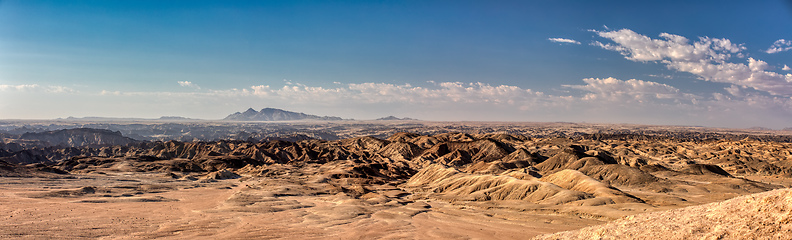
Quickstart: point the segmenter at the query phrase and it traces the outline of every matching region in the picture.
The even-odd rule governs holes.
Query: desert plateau
[[[373,122],[332,123],[324,135],[345,133],[362,135],[336,140],[313,139],[297,132],[316,130],[320,123],[309,122],[310,129],[294,128],[293,136],[302,136],[300,140],[289,141],[266,136],[238,141],[232,133],[226,139],[199,141],[155,141],[130,139],[114,131],[83,128],[6,135],[0,149],[0,237],[23,239],[192,239],[196,238],[249,239],[483,239],[681,239],[702,238],[725,239],[782,239],[792,236],[792,194],[788,189],[792,183],[792,143],[784,131],[712,129],[656,126],[555,123],[540,124],[403,122],[378,124],[408,124],[414,132],[400,132],[396,126],[387,138],[364,136],[360,128]]]

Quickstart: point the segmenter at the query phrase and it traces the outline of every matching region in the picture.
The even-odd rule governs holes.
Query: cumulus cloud
[[[792,68],[788,67],[790,66],[784,65],[784,68],[783,66],[782,70],[787,71],[791,71],[792,69]]]
[[[772,103],[790,112],[792,108],[787,109],[792,99],[784,98],[763,97],[752,92],[746,92],[745,87],[734,85],[724,89],[729,95],[717,94],[710,96],[695,95],[666,84],[636,79],[622,80],[614,78],[585,78],[580,85],[562,85],[562,87],[581,92],[562,92],[558,94],[549,94],[511,85],[494,85],[478,82],[432,82],[427,86],[415,86],[408,84],[376,83],[343,83],[335,87],[311,86],[290,81],[284,86],[257,85],[239,89],[209,90],[198,92],[141,92],[103,91],[99,95],[110,97],[125,97],[164,98],[191,102],[212,101],[230,101],[234,99],[248,99],[241,102],[247,102],[257,99],[268,102],[317,107],[327,107],[384,106],[407,106],[411,108],[464,109],[476,106],[486,109],[495,109],[521,111],[560,112],[565,109],[570,115],[581,109],[613,109],[615,105],[625,106],[634,109],[650,109],[654,111],[664,111],[670,108],[694,113],[711,106],[713,102],[723,101],[740,102],[745,106],[757,107],[757,103]]]
[[[667,124],[675,121],[686,125],[693,124],[710,125],[714,123],[745,127],[754,126],[758,121],[766,126],[784,127],[788,126],[788,119],[792,118],[792,98],[787,97],[771,96],[741,86],[733,85],[724,89],[729,94],[715,93],[710,95],[702,96],[686,93],[682,90],[665,84],[634,79],[622,80],[611,78],[587,78],[584,85],[564,85],[564,87],[585,91],[584,96],[568,96],[573,100],[567,103],[585,107],[579,110],[591,116],[597,116],[601,119],[628,119],[642,123],[649,123],[658,119]]]
[[[537,97],[542,95],[542,93],[514,86],[502,85],[495,86],[479,82],[474,83],[448,82],[433,83],[432,87],[419,87],[408,84],[372,83],[358,83],[346,84],[339,87],[329,88],[308,86],[303,84],[289,82],[291,83],[280,88],[273,88],[268,85],[252,86],[248,89],[242,89],[240,93],[262,97],[286,99],[294,101],[341,102],[378,103],[447,103],[451,102],[460,103],[475,103],[513,104],[530,101]]]
[[[784,74],[768,71],[770,68],[766,62],[752,58],[747,58],[747,64],[728,62],[733,57],[744,58],[742,51],[746,49],[742,44],[736,44],[727,39],[701,37],[693,42],[682,36],[666,33],[659,34],[660,39],[654,39],[627,29],[623,29],[615,31],[602,31],[590,30],[601,37],[611,40],[613,43],[592,42],[592,45],[621,53],[626,59],[641,62],[659,62],[664,64],[670,69],[694,74],[707,81],[727,83],[748,87],[775,95],[792,96],[792,74]]]
[[[670,75],[660,74],[661,75],[653,74],[648,74],[648,76],[658,78],[671,79],[675,78],[674,77]]]
[[[615,44],[610,43],[606,44],[596,41],[592,44],[610,50],[618,51],[628,59],[635,61],[658,61],[666,59],[677,61],[696,61],[703,60],[724,61],[732,57],[732,53],[741,56],[740,52],[746,48],[741,45],[731,43],[729,39],[722,39],[703,37],[691,44],[689,40],[682,36],[666,33],[661,33],[659,36],[663,39],[652,39],[628,29],[622,29],[615,31],[601,31],[591,30],[601,37],[611,39]]]
[[[636,79],[622,80],[611,78],[585,78],[582,85],[563,85],[563,87],[580,91],[582,94],[575,93],[552,95],[512,85],[495,85],[479,82],[428,82],[430,86],[415,86],[408,84],[376,83],[377,82],[340,84],[336,87],[326,87],[312,86],[289,81],[283,87],[273,87],[269,85],[258,85],[240,89],[210,90],[199,92],[135,92],[101,91],[102,96],[124,96],[169,97],[185,99],[193,99],[197,98],[214,99],[249,97],[261,99],[270,102],[281,102],[311,106],[360,106],[364,105],[377,106],[384,104],[422,107],[459,108],[469,107],[474,105],[516,110],[538,110],[560,107],[566,109],[576,108],[580,105],[597,106],[608,106],[616,102],[629,104],[634,103],[662,105],[673,104],[695,104],[699,97],[686,93],[670,85]]]
[[[30,92],[35,92],[58,93],[74,93],[75,91],[74,89],[62,86],[56,86],[52,85],[42,86],[38,84],[26,84],[14,85],[0,84],[0,91],[7,91]]]
[[[178,84],[183,87],[187,87],[199,89],[201,88],[196,84],[193,83],[189,81],[177,81]]]
[[[765,52],[769,54],[771,54],[792,50],[792,40],[778,39],[780,40],[775,41]]]
[[[560,43],[580,44],[582,44],[581,43],[577,41],[572,39],[560,38],[548,38],[549,41]]]
[[[672,86],[655,82],[639,80],[635,79],[623,80],[612,78],[587,78],[583,80],[587,85],[561,85],[565,87],[581,90],[589,92],[582,97],[582,100],[597,100],[620,101],[637,101],[642,102],[646,100],[652,99],[695,100],[694,95],[680,93],[680,90]]]
[[[340,83],[335,87],[329,87],[311,86],[296,82],[286,81],[282,87],[273,87],[269,85],[257,85],[239,89],[214,90],[210,89],[199,92],[131,92],[103,90],[98,95],[107,96],[160,98],[191,99],[211,99],[215,101],[245,98],[256,98],[267,101],[310,106],[376,106],[382,104],[437,106],[460,106],[479,105],[527,108],[541,101],[548,102],[543,93],[520,87],[507,85],[494,85],[478,82],[471,83],[455,82],[432,82],[430,86],[421,87],[408,84],[374,83]]]
[[[733,96],[741,97],[743,96],[743,92],[741,88],[735,85],[731,85],[731,86],[724,89],[725,90],[730,94]]]
[[[0,91],[28,91],[38,89],[41,87],[37,84],[30,84],[12,85],[8,85],[2,84],[4,85],[0,85]]]
[[[153,91],[131,92],[107,89],[93,94],[82,94],[86,101],[79,104],[81,110],[89,106],[99,109],[112,104],[124,106],[116,109],[139,109],[147,112],[154,104],[162,115],[174,110],[193,112],[204,118],[222,118],[226,114],[250,107],[271,106],[323,115],[330,115],[353,118],[379,117],[383,114],[400,114],[428,120],[573,121],[602,122],[627,122],[649,124],[664,124],[707,125],[716,122],[723,125],[750,127],[761,121],[775,127],[787,127],[788,119],[792,119],[792,98],[772,96],[754,89],[734,84],[718,93],[702,95],[694,95],[671,85],[639,79],[585,78],[577,85],[562,85],[561,89],[547,93],[513,85],[498,85],[479,82],[429,82],[419,85],[375,82],[357,83],[340,83],[327,86],[318,86],[289,81],[285,81],[278,86],[264,84],[239,88],[217,89],[204,89],[200,91]],[[15,91],[25,89],[31,99],[40,98],[41,94],[33,94],[46,88],[36,85],[0,85],[0,91]],[[753,67],[762,68],[760,63]],[[114,114],[126,114],[120,111]]]

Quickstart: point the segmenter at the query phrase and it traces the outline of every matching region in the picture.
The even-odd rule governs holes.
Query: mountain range
[[[379,118],[375,120],[386,121],[390,121],[407,120],[416,120],[418,119],[408,118],[409,117],[400,118],[396,117],[391,115],[391,116]]]
[[[265,108],[259,111],[250,108],[244,112],[237,112],[230,115],[223,119],[229,121],[281,121],[304,120],[321,120],[332,121],[345,120],[341,118],[333,116],[320,116],[294,112],[273,108]]]

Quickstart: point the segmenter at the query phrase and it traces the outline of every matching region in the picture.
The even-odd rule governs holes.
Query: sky
[[[218,120],[234,112],[270,107],[305,113],[359,119],[373,119],[390,115],[437,121],[490,121],[622,123],[746,128],[758,126],[779,129],[792,126],[792,1],[378,1],[81,1],[0,0],[0,119],[48,119],[86,116],[156,118],[164,115]]]

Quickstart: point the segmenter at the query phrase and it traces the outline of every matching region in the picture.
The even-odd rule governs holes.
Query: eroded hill
[[[130,197],[129,186],[79,186],[66,192],[62,190],[26,195],[33,198],[78,197],[87,202],[118,202],[138,194],[148,201],[178,202],[184,199],[155,195],[164,192],[177,192],[194,184],[219,184],[230,179],[245,186],[234,185],[227,199],[221,200],[215,212],[241,212],[255,214],[295,214],[307,221],[335,230],[323,233],[319,231],[316,236],[339,236],[337,230],[384,224],[394,229],[382,231],[410,232],[417,220],[429,217],[448,219],[454,211],[460,211],[502,224],[517,224],[524,227],[543,225],[545,230],[536,230],[533,235],[566,229],[549,227],[553,222],[574,228],[633,215],[704,204],[750,194],[788,187],[792,176],[792,144],[763,140],[740,140],[606,135],[590,135],[573,138],[533,137],[520,135],[447,133],[432,135],[398,133],[386,139],[362,137],[331,141],[317,140],[253,142],[240,141],[188,142],[140,142],[121,146],[53,148],[38,151],[36,156],[53,162],[52,166],[3,164],[0,171],[7,176],[20,176],[33,172],[44,172],[55,179],[79,176],[117,176],[121,174],[160,174],[171,185],[155,190],[134,186]],[[528,216],[548,222],[527,224]],[[382,237],[399,235],[391,232],[369,235]]]

